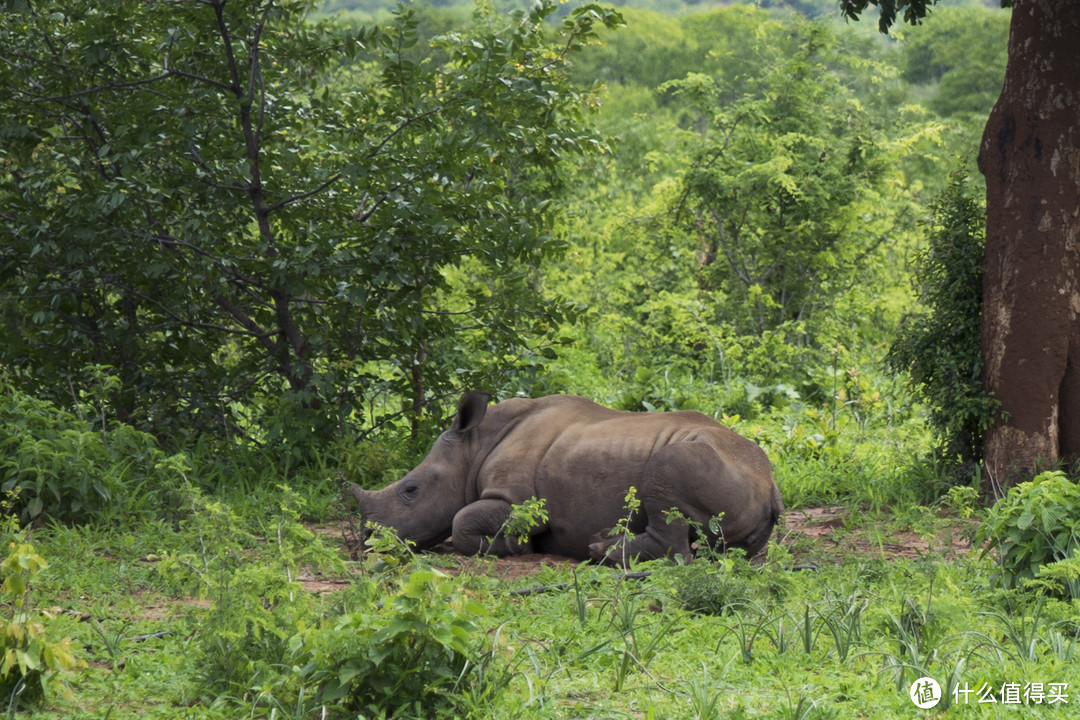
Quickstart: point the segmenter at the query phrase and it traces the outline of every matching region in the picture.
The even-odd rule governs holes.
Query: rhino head
[[[372,521],[392,529],[403,540],[411,540],[419,548],[432,547],[451,535],[454,515],[467,504],[467,483],[475,447],[475,431],[485,416],[491,395],[483,392],[470,392],[463,396],[450,429],[440,436],[422,462],[398,481],[378,491],[367,491],[352,483],[350,489],[358,507],[362,523]]]

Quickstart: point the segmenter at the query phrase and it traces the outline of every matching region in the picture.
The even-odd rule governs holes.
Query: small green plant
[[[680,606],[693,613],[718,616],[747,604],[755,594],[752,571],[748,562],[737,548],[722,555],[714,555],[715,562],[696,562],[683,566],[677,566],[670,569],[676,599]]]
[[[804,620],[794,613],[782,612],[768,619],[761,631],[773,644],[778,654],[783,654],[793,647],[803,637],[802,632]],[[804,643],[805,647],[811,648],[813,635],[807,608],[806,623],[808,642]],[[811,649],[806,649],[808,655]]]
[[[942,501],[942,505],[949,510],[958,518],[964,520],[970,520],[975,518],[979,510],[979,492],[975,487],[958,485],[949,488]]]
[[[637,516],[641,506],[641,501],[637,496],[637,490],[636,486],[630,486],[624,500],[624,514],[607,534],[614,539],[606,542],[605,558],[609,559],[618,553],[621,565],[627,568],[631,559],[628,554],[627,545],[636,536],[630,527]]]
[[[1056,577],[1057,583],[1040,582],[1039,586],[1055,588],[1058,594],[1074,598],[1080,597],[1080,579],[1075,571],[1074,553],[1080,550],[1080,487],[1059,471],[1049,471],[1016,486],[988,512],[986,521],[976,534],[975,541],[979,544],[985,543],[983,554],[996,553],[999,570],[998,581],[1006,588],[1023,587],[1038,576],[1045,580]]]
[[[793,698],[790,690],[785,687],[786,705],[777,716],[786,720],[825,720],[836,717],[836,711],[833,707],[819,705],[820,701],[810,697],[805,693],[806,687]]]
[[[862,616],[870,601],[856,593],[844,598],[838,598],[830,602],[827,609],[818,614],[819,619],[833,638],[837,657],[839,663],[845,663],[854,647],[862,641]]]
[[[376,573],[380,573],[400,568],[416,558],[413,550],[415,543],[409,540],[403,540],[392,529],[373,521],[364,521],[364,540],[363,545],[368,556],[367,569]]]
[[[0,564],[0,574],[3,578],[0,593],[3,602],[9,609],[4,617],[0,617],[0,699],[11,717],[17,707],[49,695],[51,691],[67,689],[62,681],[63,675],[79,666],[71,647],[71,638],[64,638],[58,641],[50,640],[47,625],[54,619],[51,613],[32,609],[30,601],[30,582],[49,565],[18,528],[16,519],[7,515],[3,521],[8,532],[4,533],[9,540],[8,554]]]
[[[622,641],[622,649],[616,652],[620,655],[614,688],[615,692],[620,692],[630,671],[634,666],[645,672],[649,664],[667,641],[677,621],[673,615],[664,616],[653,623],[641,623],[642,606],[639,604],[640,596],[637,592],[624,592],[624,585],[620,582],[617,593],[611,600],[613,623]]]
[[[720,707],[720,701],[723,693],[718,683],[710,680],[708,666],[702,661],[702,674],[698,677],[693,678],[684,685],[684,693],[689,701],[693,713],[692,717],[702,720],[718,720],[724,716]]]
[[[728,635],[734,636],[738,642],[742,663],[749,664],[753,662],[753,653],[754,645],[758,638],[762,636],[773,638],[770,629],[773,621],[765,610],[751,601],[746,601],[739,606],[738,610],[730,614],[731,622],[726,628],[717,646],[718,653],[721,645]]]
[[[546,524],[549,516],[546,507],[546,499],[534,497],[519,504],[512,505],[510,514],[494,537],[489,539],[489,544],[493,544],[500,537],[516,542],[519,547],[528,545],[533,529]]]
[[[579,626],[584,627],[587,619],[588,603],[588,597],[578,576],[578,570],[581,566],[571,568],[575,601],[574,605]]]
[[[609,535],[621,538],[617,544],[623,550],[623,564],[627,564],[626,545],[636,536],[631,529],[632,522],[639,512],[641,505],[641,501],[637,496],[637,490],[636,486],[630,486],[624,500],[624,515],[609,532]]]

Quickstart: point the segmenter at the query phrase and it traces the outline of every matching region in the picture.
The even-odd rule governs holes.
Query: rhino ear
[[[473,391],[465,394],[459,403],[457,414],[450,429],[454,433],[466,433],[480,424],[486,414],[487,408],[491,398],[491,394],[485,392]]]

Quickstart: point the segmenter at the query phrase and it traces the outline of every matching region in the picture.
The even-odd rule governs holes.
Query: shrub
[[[154,437],[124,425],[98,431],[92,429],[91,424],[72,413],[21,392],[0,371],[0,490],[13,496],[12,509],[24,522],[52,518],[65,523],[124,520],[133,515],[146,514],[170,497],[180,478],[167,465],[159,468],[166,455],[157,448]]]
[[[295,643],[304,647],[308,661],[301,674],[319,686],[319,702],[342,704],[355,713],[380,715],[433,717],[452,708],[450,692],[483,676],[487,664],[474,640],[478,620],[485,615],[484,608],[461,592],[448,577],[433,569],[415,569],[380,606],[346,614],[296,637]]]
[[[1080,551],[1080,487],[1058,470],[1041,474],[1031,481],[1017,485],[989,511],[986,521],[975,537],[977,543],[986,543],[983,553],[997,552],[1000,569],[999,582],[1007,588],[1028,586],[1034,584],[1055,589],[1074,598],[1080,597],[1080,566],[1075,558]]]
[[[753,586],[753,573],[748,562],[737,549],[725,554],[719,554],[706,550],[696,561],[686,565],[678,565],[669,569],[667,574],[671,577],[675,598],[681,608],[699,615],[719,616],[731,611],[736,611],[752,602],[759,589]]]
[[[271,704],[297,694],[296,678],[280,671],[296,661],[290,641],[299,629],[315,621],[314,598],[303,590],[297,578],[302,568],[344,569],[341,560],[298,520],[305,504],[303,498],[286,487],[280,487],[280,507],[253,533],[226,502],[205,498],[197,489],[188,487],[192,512],[181,524],[181,532],[189,538],[191,551],[164,554],[157,570],[174,591],[211,600],[210,610],[189,616],[197,690],[206,699],[252,694],[252,688],[264,686],[260,702]]]
[[[968,184],[966,171],[953,173],[946,190],[932,204],[933,218],[929,225],[928,246],[918,259],[913,279],[925,310],[907,315],[902,322],[899,334],[887,357],[888,366],[896,373],[907,372],[912,393],[928,406],[930,424],[936,439],[935,452],[956,485],[970,481],[981,458],[982,436],[992,421],[995,404],[982,387],[982,360],[980,348],[980,328],[985,222],[982,208]]]

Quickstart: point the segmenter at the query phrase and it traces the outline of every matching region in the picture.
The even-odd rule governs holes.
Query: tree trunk
[[[1015,0],[1012,13],[1006,75],[1002,93],[990,116],[983,137],[978,163],[987,183],[987,231],[982,324],[983,379],[1000,404],[1000,416],[984,438],[985,491],[998,495],[1015,483],[1029,478],[1038,465],[1080,458],[1080,112],[1080,2],[1055,0]]]

